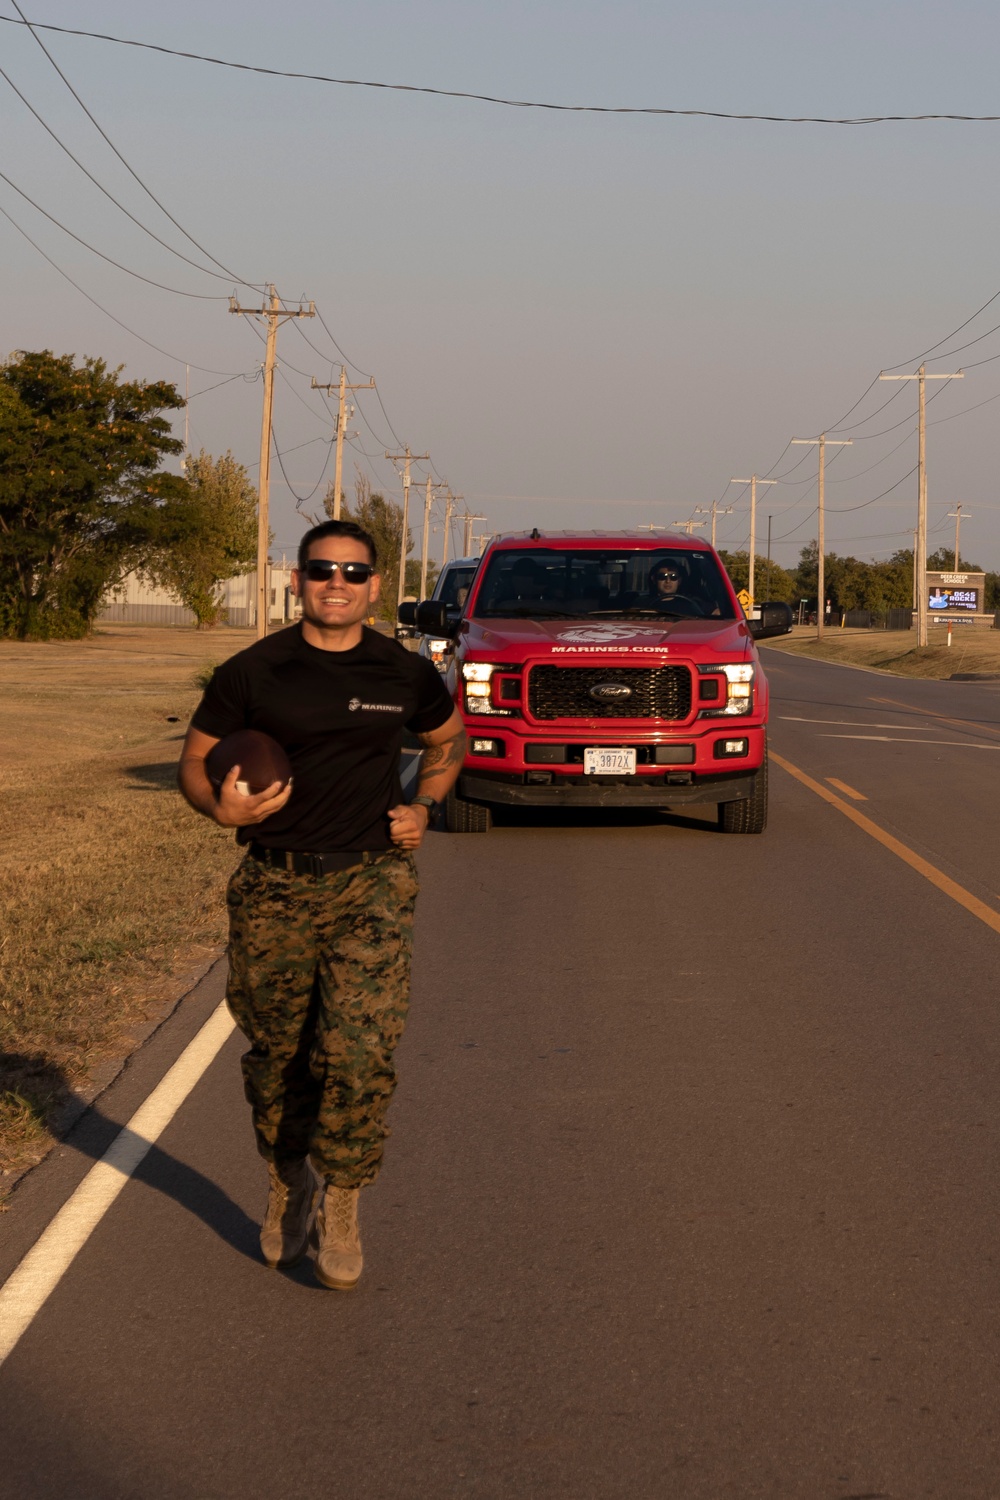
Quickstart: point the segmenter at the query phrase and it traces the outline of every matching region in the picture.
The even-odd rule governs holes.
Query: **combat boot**
[[[317,1247],[315,1274],[321,1284],[329,1289],[350,1290],[356,1285],[361,1275],[363,1263],[358,1224],[358,1203],[359,1189],[342,1188],[328,1184],[316,1219]]]
[[[316,1194],[316,1180],[308,1158],[298,1161],[280,1164],[268,1163],[269,1187],[267,1207],[260,1235],[260,1245],[265,1264],[272,1269],[292,1266],[302,1258],[308,1243],[311,1216]]]

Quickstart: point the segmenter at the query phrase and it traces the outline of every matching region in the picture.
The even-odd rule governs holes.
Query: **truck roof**
[[[667,532],[653,533],[647,530],[543,530],[536,528],[530,531],[508,532],[496,536],[490,544],[490,548],[507,548],[544,547],[554,543],[561,546],[594,547],[627,543],[631,546],[649,549],[666,546],[695,550],[710,550],[706,541],[683,533]]]

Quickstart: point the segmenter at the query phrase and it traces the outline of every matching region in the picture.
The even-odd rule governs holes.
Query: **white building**
[[[160,625],[196,625],[196,617],[171,591],[151,586],[133,573],[128,575],[118,589],[109,592],[96,623],[109,622]],[[226,581],[220,588],[225,611],[223,622],[231,626],[252,628],[256,626],[256,571]],[[283,624],[297,618],[300,612],[298,602],[291,594],[291,562],[284,556],[270,566],[270,624]]]

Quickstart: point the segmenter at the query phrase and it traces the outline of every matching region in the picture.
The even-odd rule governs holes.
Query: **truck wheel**
[[[490,831],[492,827],[492,814],[489,806],[460,797],[453,788],[447,795],[445,806],[445,814],[448,831],[455,833],[482,833]]]
[[[760,834],[766,829],[768,804],[768,771],[767,754],[765,749],[765,758],[755,776],[753,794],[748,798],[719,804],[719,827],[723,832],[735,834]]]

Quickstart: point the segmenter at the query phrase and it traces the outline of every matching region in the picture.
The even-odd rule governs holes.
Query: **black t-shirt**
[[[240,844],[254,839],[269,848],[314,852],[390,849],[387,810],[402,800],[399,769],[403,727],[422,734],[442,727],[454,706],[434,664],[366,627],[360,645],[340,653],[309,646],[297,624],[255,643],[218,667],[192,719],[193,727],[218,739],[245,727],[267,732],[284,747],[293,768],[293,792],[285,806],[263,822],[237,831]]]

